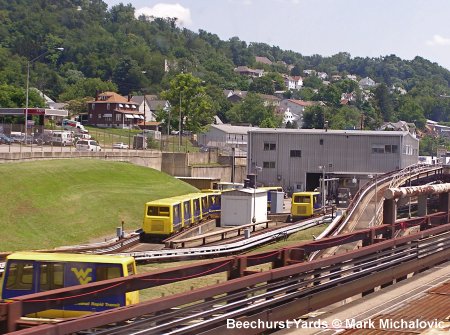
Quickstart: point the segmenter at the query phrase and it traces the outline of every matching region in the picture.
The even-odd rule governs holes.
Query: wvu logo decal
[[[92,272],[92,268],[86,268],[85,270],[83,269],[71,268],[71,271],[74,273],[80,284],[86,284],[92,281],[92,276],[90,275]]]

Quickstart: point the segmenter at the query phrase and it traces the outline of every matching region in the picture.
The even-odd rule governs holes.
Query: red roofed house
[[[86,124],[100,127],[131,128],[143,124],[144,120],[143,112],[139,111],[139,104],[131,100],[131,97],[126,98],[114,92],[103,92],[96,96],[95,100],[88,102],[88,120]]]

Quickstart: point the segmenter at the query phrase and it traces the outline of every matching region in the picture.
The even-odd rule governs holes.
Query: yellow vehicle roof
[[[296,192],[291,196],[300,196],[298,195],[302,196],[317,195],[321,194],[319,193],[321,192]]]
[[[179,198],[177,197],[173,197],[169,198],[165,198],[151,201],[146,203],[147,206],[169,206],[178,204],[181,202]]]
[[[22,260],[43,261],[66,262],[64,261],[77,262],[96,263],[100,263],[125,264],[130,262],[134,262],[134,258],[129,256],[113,255],[92,255],[82,254],[60,253],[51,253],[29,252],[16,252],[7,256],[7,260]]]

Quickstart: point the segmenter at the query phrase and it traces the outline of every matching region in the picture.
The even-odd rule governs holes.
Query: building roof
[[[259,56],[255,56],[255,62],[257,62],[270,65],[272,64],[272,61],[266,57]]]
[[[157,110],[161,108],[163,108],[162,109],[166,107],[166,104],[169,102],[166,100],[152,100],[147,102],[151,110]]]
[[[136,104],[136,102],[132,101],[130,101],[126,98],[114,92],[102,92],[97,95],[97,97],[93,100],[89,102],[92,103],[115,103]]]
[[[236,126],[228,124],[214,124],[210,125],[211,128],[215,128],[222,131],[227,133],[240,134],[247,134],[248,132],[249,131],[259,129],[258,127],[240,126]]]
[[[320,102],[314,101],[307,101],[292,99],[288,99],[288,101],[298,105],[300,106],[307,107],[315,105],[319,103]]]
[[[257,128],[250,131],[256,133],[275,133],[298,134],[306,134],[315,135],[319,134],[324,135],[342,135],[365,136],[401,136],[412,135],[407,131],[380,131],[358,130],[336,130],[314,129],[296,129],[274,128]]]

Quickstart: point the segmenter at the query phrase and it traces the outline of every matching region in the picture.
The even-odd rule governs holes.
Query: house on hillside
[[[255,61],[256,63],[260,63],[268,65],[272,65],[272,61],[266,57],[256,56],[255,57]]]
[[[303,85],[303,78],[300,76],[284,76],[284,81],[285,85],[288,90],[300,90]]]
[[[246,97],[248,92],[247,91],[233,90],[224,90],[223,92],[227,100],[231,102],[232,103],[236,103],[241,101]]]
[[[104,92],[97,95],[94,100],[87,103],[88,107],[88,115],[87,124],[99,127],[133,128],[144,123],[144,113],[139,111],[139,104],[131,99],[131,96],[126,98],[114,92]]]
[[[264,74],[264,70],[260,69],[252,69],[246,66],[239,66],[233,70],[237,73],[243,75],[254,78],[262,77]]]
[[[307,101],[292,99],[285,99],[280,102],[279,110],[283,113],[288,110],[293,116],[298,125],[299,128],[301,128],[303,123],[303,114],[306,107],[314,106],[315,105],[320,104],[320,102],[312,101]]]
[[[361,88],[362,89],[367,89],[374,88],[376,85],[375,81],[368,77],[365,77],[359,81],[359,85]]]
[[[416,127],[414,123],[409,123],[401,120],[397,122],[386,122],[382,125],[381,126],[379,130],[394,131],[408,131],[414,136],[416,136]]]
[[[327,79],[328,78],[328,74],[325,72],[317,72],[317,77],[321,79],[323,81]]]

